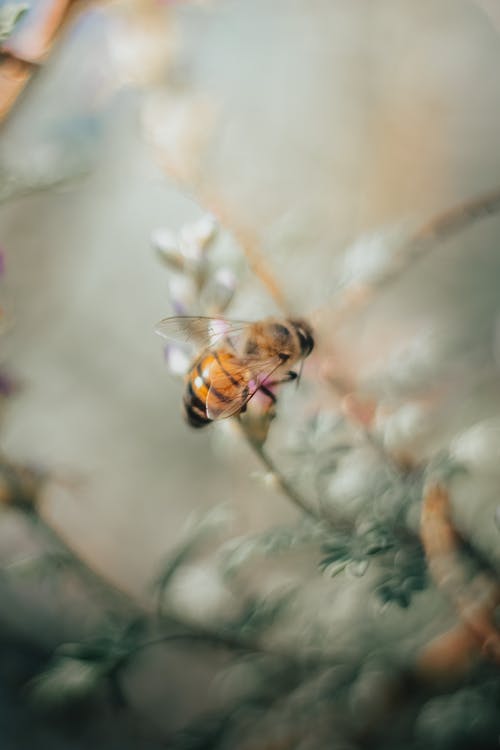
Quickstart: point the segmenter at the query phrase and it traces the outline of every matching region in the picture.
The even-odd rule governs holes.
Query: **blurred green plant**
[[[134,600],[79,558],[41,515],[39,497],[52,475],[0,459],[0,498],[6,511],[22,512],[49,547],[48,555],[30,559],[24,571],[40,574],[48,564],[55,578],[71,571],[98,602],[102,614],[92,636],[58,647],[43,671],[29,685],[31,700],[40,707],[60,710],[95,694],[106,684],[120,705],[129,702],[122,679],[137,656],[146,649],[171,648],[184,642],[196,648],[224,651],[227,658],[221,673],[229,686],[224,705],[168,739],[168,747],[189,750],[208,748],[294,748],[413,747],[493,746],[500,728],[495,701],[500,692],[500,678],[484,661],[448,687],[418,670],[418,650],[433,634],[424,631],[417,594],[430,587],[429,568],[437,568],[429,550],[449,561],[459,551],[474,557],[474,548],[466,549],[454,528],[445,494],[430,508],[433,545],[415,522],[428,486],[439,483],[448,486],[463,469],[451,452],[443,451],[422,464],[401,462],[379,439],[369,422],[361,424],[320,406],[310,417],[289,430],[287,455],[292,468],[282,472],[267,451],[271,416],[241,416],[236,425],[262,464],[268,484],[281,491],[301,514],[296,523],[278,526],[253,535],[230,539],[227,509],[218,508],[191,521],[180,543],[166,556],[151,586],[157,607]],[[169,274],[172,309],[178,314],[223,316],[239,288],[240,255],[217,255],[218,225],[210,215],[176,232],[157,230],[151,240]],[[393,632],[386,637],[380,613],[369,615],[373,598],[392,608],[412,632],[411,646],[392,649]],[[412,261],[435,234],[439,239],[468,213],[461,210],[417,233],[410,243]],[[167,343],[165,355],[170,371],[178,376],[189,363],[188,353]],[[404,268],[405,261],[376,278],[373,294]],[[344,633],[343,609],[357,606],[357,616],[350,619],[352,632]],[[300,570],[279,570],[279,563],[302,555]],[[449,582],[459,578],[453,565],[438,571]],[[182,576],[199,565],[207,576]],[[477,220],[481,207],[476,202],[468,215]],[[15,569],[6,565],[4,575],[15,575]],[[482,591],[472,603],[480,609]],[[478,570],[488,566],[477,556]],[[182,594],[190,606],[183,610]],[[440,547],[440,533],[448,546]],[[485,202],[495,206],[495,195]]]
[[[31,6],[27,3],[23,2],[16,2],[12,3],[8,2],[0,6],[0,44],[7,40],[13,32],[16,26]]]

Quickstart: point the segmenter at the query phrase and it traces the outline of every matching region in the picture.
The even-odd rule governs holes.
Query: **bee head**
[[[312,328],[308,322],[302,319],[294,319],[290,321],[298,337],[300,345],[302,356],[307,357],[311,352],[314,346],[314,341]]]

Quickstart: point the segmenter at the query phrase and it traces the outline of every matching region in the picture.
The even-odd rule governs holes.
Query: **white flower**
[[[175,577],[169,589],[169,601],[177,612],[191,620],[204,622],[218,617],[227,615],[234,607],[234,600],[217,571],[207,565],[197,564],[191,564],[181,568]]]
[[[184,260],[179,247],[179,243],[175,234],[167,228],[161,227],[152,231],[151,236],[151,242],[153,246],[157,251],[161,259],[169,266],[176,269],[182,269],[184,265]]]
[[[169,277],[168,282],[169,292],[171,303],[177,315],[184,315],[192,312],[197,302],[197,290],[195,282],[191,277],[181,274],[174,274]]]
[[[171,373],[176,376],[183,376],[188,372],[192,359],[192,357],[188,351],[180,345],[173,343],[168,343],[164,349],[167,365]]]
[[[381,230],[381,231],[360,237],[347,249],[340,272],[340,283],[344,286],[361,283],[372,283],[381,280],[391,269],[394,263],[396,241],[400,236],[400,232],[393,230]]]
[[[353,512],[361,506],[372,491],[375,482],[380,476],[381,468],[380,461],[372,449],[367,447],[350,451],[341,460],[328,485],[327,495],[336,505],[349,506]]]
[[[392,384],[408,388],[417,387],[426,382],[435,374],[439,365],[440,353],[440,346],[436,332],[432,327],[428,326],[415,334],[406,338],[391,352],[386,356],[385,376]]]
[[[451,456],[459,463],[463,464],[469,468],[477,471],[494,474],[500,474],[500,418],[494,418],[477,423],[462,433],[452,442],[450,449]]]
[[[203,296],[204,309],[212,315],[221,315],[226,310],[233,298],[237,284],[236,276],[229,268],[223,267],[217,270],[211,277],[206,286]]]
[[[421,404],[409,402],[390,414],[384,413],[383,410],[378,410],[375,419],[375,428],[382,438],[385,446],[390,452],[395,451],[412,446],[415,442],[422,438],[427,434],[429,427],[429,421],[425,409]]]
[[[202,218],[195,222],[183,226],[179,234],[179,246],[183,256],[192,261],[198,261],[204,252],[216,237],[218,229],[218,224],[215,218],[210,214],[205,214]]]

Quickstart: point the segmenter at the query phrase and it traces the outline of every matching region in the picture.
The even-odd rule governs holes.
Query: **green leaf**
[[[0,7],[0,43],[5,42],[12,34],[17,24],[27,11],[29,10],[30,6],[28,3],[9,3]]]
[[[418,545],[413,548],[401,550],[394,556],[391,567],[383,573],[375,589],[376,596],[385,604],[394,603],[403,608],[407,608],[410,604],[415,593],[424,589],[427,584],[427,570],[422,550]]]
[[[152,589],[161,599],[177,571],[199,548],[207,539],[218,533],[227,525],[230,518],[227,507],[222,505],[212,509],[201,517],[194,516],[189,520],[185,538],[165,559],[158,574],[152,582]]]
[[[80,701],[90,696],[102,679],[103,671],[98,663],[80,659],[67,655],[57,655],[47,669],[32,680],[28,685],[28,689],[31,701],[36,705],[44,709],[60,709],[72,703]]]
[[[385,553],[394,547],[395,541],[389,530],[382,526],[371,526],[364,532],[350,535],[346,534],[337,534],[328,542],[322,546],[322,552],[326,553],[319,563],[321,568],[328,569],[333,576],[345,568],[361,577],[366,571],[371,557]]]

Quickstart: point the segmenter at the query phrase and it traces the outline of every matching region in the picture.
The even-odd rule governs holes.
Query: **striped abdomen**
[[[186,418],[189,424],[194,427],[202,427],[214,420],[237,413],[244,407],[248,393],[247,379],[238,358],[230,352],[214,351],[205,351],[195,362],[188,376],[186,389],[183,401]]]

